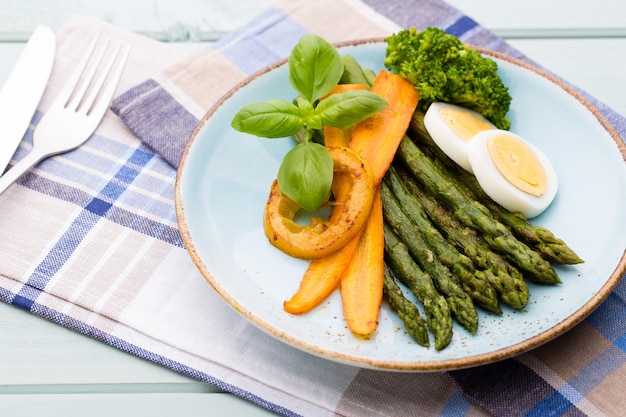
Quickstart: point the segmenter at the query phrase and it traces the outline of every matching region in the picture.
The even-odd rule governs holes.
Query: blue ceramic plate
[[[340,296],[338,291],[312,312],[298,316],[287,314],[281,306],[297,289],[308,263],[285,255],[268,243],[263,231],[262,216],[269,190],[283,156],[294,145],[291,139],[266,140],[237,132],[229,126],[233,116],[244,104],[274,98],[291,100],[295,94],[288,81],[288,68],[283,62],[255,75],[229,93],[209,111],[190,141],[180,165],[176,187],[176,207],[183,239],[195,263],[208,282],[237,311],[266,332],[293,346],[328,359],[363,367],[392,370],[427,371],[461,368],[495,361],[527,351],[560,335],[582,320],[607,297],[625,270],[624,252],[626,245],[626,172],[624,142],[592,105],[556,80],[525,64],[500,56],[494,56],[499,65],[499,71],[513,98],[511,111],[512,130],[535,144],[551,159],[559,176],[560,188],[551,208],[532,221],[550,229],[569,244],[586,262],[580,265],[556,268],[564,284],[556,286],[529,285],[531,296],[527,307],[520,312],[505,307],[500,317],[480,310],[479,330],[473,336],[456,324],[451,344],[442,351],[420,347],[404,332],[402,323],[385,303],[382,308],[378,330],[369,340],[353,337],[343,319]],[[341,51],[353,55],[362,65],[377,70],[381,69],[385,51],[384,42],[370,40],[342,46]]]

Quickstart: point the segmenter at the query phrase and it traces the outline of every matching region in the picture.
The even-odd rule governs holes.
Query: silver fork
[[[4,174],[0,179],[0,194],[28,170],[45,158],[75,149],[88,139],[100,123],[110,103],[124,68],[131,46],[119,42],[110,53],[110,40],[106,39],[103,46],[97,47],[99,35],[95,34],[76,69],[37,126],[33,134],[33,145],[31,151]],[[109,55],[105,63],[103,63],[105,55]]]

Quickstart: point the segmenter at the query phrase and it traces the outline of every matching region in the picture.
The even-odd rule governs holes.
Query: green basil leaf
[[[344,129],[348,128],[377,113],[386,108],[388,104],[386,100],[374,93],[363,90],[355,90],[331,95],[320,102],[316,108],[316,112],[321,117],[322,125]]]
[[[277,177],[279,187],[282,193],[297,203],[304,209],[310,212],[316,212],[328,197],[330,192],[333,176],[333,160],[327,149],[322,145],[312,142],[304,142],[297,145],[286,154],[279,168]]]
[[[340,84],[365,84],[369,88],[372,86],[377,74],[370,69],[362,67],[354,57],[350,55],[346,55],[341,58],[345,69],[340,80]]]
[[[267,138],[282,138],[294,135],[297,132],[304,126],[305,120],[302,110],[292,103],[280,100],[265,100],[267,101],[253,103],[246,105],[239,110],[232,120],[231,125],[234,129],[246,133]]]
[[[299,108],[303,115],[304,114],[313,114],[314,112],[314,107],[313,103],[301,96],[299,96],[294,99],[293,103]]]
[[[307,117],[305,122],[308,128],[315,130],[319,130],[323,128],[323,124],[322,119],[319,114],[315,113],[313,114],[312,114]]]
[[[339,81],[343,72],[343,64],[340,56],[338,52],[330,43],[318,36],[310,34],[302,36],[291,52],[288,63],[289,69],[289,80],[294,89],[311,103],[328,94]]]

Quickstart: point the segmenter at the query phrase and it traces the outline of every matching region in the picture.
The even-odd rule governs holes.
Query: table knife
[[[33,32],[0,91],[0,175],[4,172],[27,130],[47,84],[53,65],[56,47],[56,39],[53,31],[48,26],[38,26]]]

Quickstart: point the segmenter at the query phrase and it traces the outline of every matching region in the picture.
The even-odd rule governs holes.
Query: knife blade
[[[10,73],[0,91],[0,175],[4,172],[27,130],[48,82],[53,65],[56,48],[56,39],[53,31],[48,26],[38,26],[33,32]]]

